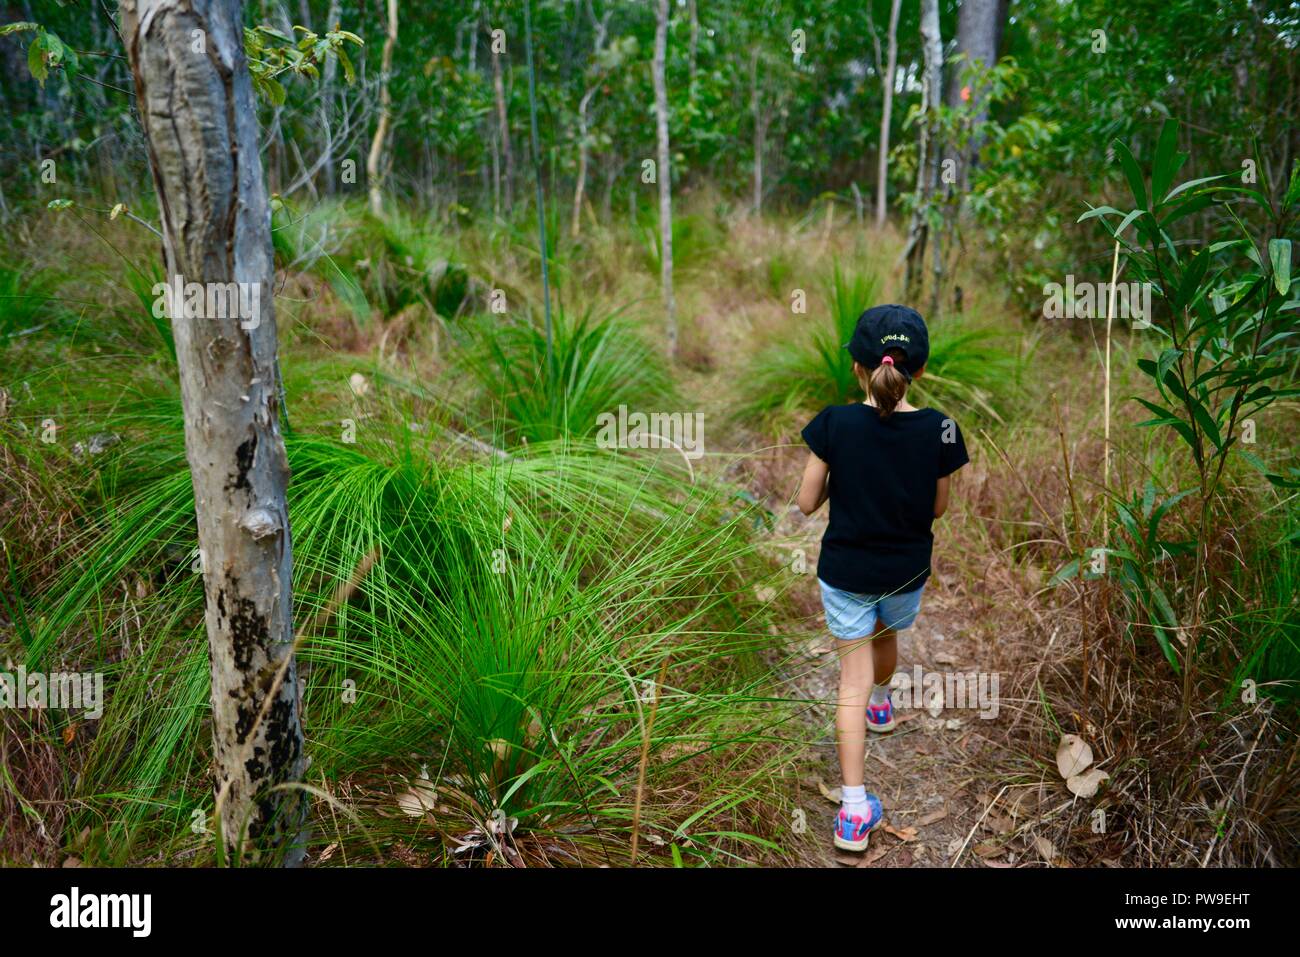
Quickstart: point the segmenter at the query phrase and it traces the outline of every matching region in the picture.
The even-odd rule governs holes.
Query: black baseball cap
[[[845,346],[855,361],[867,369],[873,369],[879,366],[888,349],[897,349],[904,353],[905,361],[901,364],[910,376],[919,372],[928,360],[929,350],[928,332],[924,320],[918,312],[910,307],[897,304],[877,305],[865,311],[859,318],[850,341]]]

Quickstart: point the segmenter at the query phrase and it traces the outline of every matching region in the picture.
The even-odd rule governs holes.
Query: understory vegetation
[[[999,717],[960,730],[990,745],[988,760],[955,763],[903,794],[937,789],[962,832],[930,860],[967,866],[1295,866],[1300,845],[1300,404],[1299,161],[1293,4],[1136,4],[1124,21],[1160,23],[1155,37],[1120,23],[1107,3],[1015,3],[997,62],[979,70],[952,49],[926,113],[921,4],[905,4],[888,82],[879,75],[892,4],[663,4],[668,63],[650,64],[656,24],[649,9],[537,1],[538,66],[526,74],[519,7],[414,4],[393,52],[372,7],[312,1],[301,9],[329,25],[299,41],[286,4],[250,5],[248,31],[275,255],[278,421],[288,454],[294,638],[306,752],[310,866],[799,866],[826,862],[834,699],[814,571],[824,515],[805,521],[792,505],[806,454],[799,429],[823,407],[862,399],[845,344],[867,306],[911,301],[930,323],[931,359],[907,399],[959,420],[972,462],[955,476],[923,613],[971,650],[969,667],[1001,676]],[[123,61],[77,51],[116,45],[115,26],[60,11],[0,33],[0,91],[10,106],[0,190],[0,671],[102,674],[104,713],[0,707],[0,865],[209,866],[225,864],[214,828],[214,749],[204,577],[173,323],[158,306],[160,217]],[[1149,312],[1115,317],[1114,300],[1056,319],[1044,304],[1067,278],[1145,287]],[[666,71],[671,100],[670,223],[653,176],[652,68]],[[698,423],[694,448],[601,431],[627,411],[683,415]],[[835,48],[789,55],[791,23]],[[926,3],[951,41],[961,5]],[[881,161],[881,223],[862,194]],[[491,29],[499,21],[513,46],[496,62]],[[53,182],[27,160],[49,154],[61,164]],[[893,828],[887,841],[927,844],[914,828]],[[1104,24],[1111,53],[1088,53]],[[937,179],[955,155],[960,179]]]

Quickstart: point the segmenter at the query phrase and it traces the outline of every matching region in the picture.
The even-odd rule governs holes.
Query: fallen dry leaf
[[[919,818],[917,822],[919,826],[926,826],[948,817],[948,810],[943,808],[929,813]]]
[[[1014,828],[1014,824],[1010,818],[996,813],[989,813],[985,818],[983,823],[986,828],[997,834],[1009,834]]]
[[[892,825],[886,824],[882,826],[886,832],[905,842],[911,841],[916,839],[918,832],[916,827],[910,826],[900,829],[894,828]]]
[[[826,800],[834,804],[840,804],[842,800],[842,792],[840,787],[829,788],[820,777],[816,781],[819,791]]]
[[[1082,774],[1078,774],[1067,778],[1066,783],[1068,789],[1077,796],[1086,799],[1094,797],[1103,783],[1111,777],[1103,770],[1094,768]]]
[[[871,865],[882,859],[890,852],[891,848],[887,846],[878,846],[868,850],[857,864],[858,867],[866,867]]]
[[[436,792],[431,783],[423,779],[418,779],[413,782],[412,787],[397,798],[397,803],[400,809],[407,815],[413,817],[419,817],[432,810],[436,807]]]
[[[1078,735],[1068,734],[1062,738],[1056,757],[1058,770],[1062,778],[1067,779],[1072,776],[1080,774],[1091,765],[1093,758],[1092,748]]]
[[[1041,836],[1035,836],[1033,841],[1034,847],[1045,860],[1050,862],[1056,857],[1057,853],[1055,846],[1048,838]]]

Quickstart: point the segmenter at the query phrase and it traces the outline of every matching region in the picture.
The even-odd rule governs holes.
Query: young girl
[[[918,613],[924,584],[930,573],[932,522],[947,510],[950,474],[969,461],[961,434],[954,421],[932,408],[917,409],[905,400],[909,384],[923,373],[929,350],[926,324],[915,310],[897,304],[869,308],[859,319],[847,348],[853,359],[853,369],[866,394],[865,402],[824,408],[801,432],[810,451],[797,500],[802,513],[809,516],[829,498],[830,513],[817,568],[828,627],[838,640],[841,667],[837,713],[837,741],[843,781],[842,804],[834,826],[834,845],[845,850],[865,850],[870,832],[882,822],[880,798],[864,791],[865,731],[886,732],[895,727],[889,685],[897,663],[896,633],[911,626]]]

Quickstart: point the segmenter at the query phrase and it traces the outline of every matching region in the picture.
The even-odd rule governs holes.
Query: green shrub
[[[742,419],[781,431],[795,414],[809,414],[825,406],[862,400],[863,391],[853,371],[853,360],[845,348],[863,311],[877,303],[879,283],[874,272],[843,268],[836,263],[827,289],[828,313],[823,319],[809,317],[792,340],[773,344],[756,356],[745,382],[739,414]],[[909,401],[919,405],[933,403],[955,413],[960,411],[997,417],[995,396],[1004,396],[1014,387],[1019,363],[1012,352],[995,343],[992,330],[971,328],[963,319],[953,317],[929,325],[931,353],[923,376],[917,380]]]
[[[493,316],[481,316],[474,341],[463,360],[487,398],[489,427],[499,443],[512,444],[522,440],[533,442],[594,433],[599,413],[615,411],[621,403],[659,410],[674,397],[665,361],[618,312],[598,317],[590,307],[577,313],[559,307],[554,313],[553,353],[548,363],[545,330],[540,319],[497,325]]]

